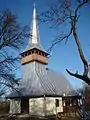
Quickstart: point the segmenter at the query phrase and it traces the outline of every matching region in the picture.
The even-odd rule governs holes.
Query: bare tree
[[[20,49],[23,48],[23,43],[25,43],[25,38],[28,37],[28,30],[26,26],[22,27],[19,23],[17,18],[19,18],[16,15],[12,14],[10,10],[6,10],[0,13],[0,96],[4,94],[5,94],[5,93],[8,89],[9,88],[13,88],[15,83],[17,84],[16,76],[15,71],[17,68],[17,62],[19,61],[19,57],[17,55],[17,51],[18,53]]]
[[[42,22],[47,23],[51,23],[51,26],[54,27],[59,27],[60,25],[67,24],[69,25],[69,28],[68,33],[64,33],[62,32],[53,42],[52,46],[50,47],[50,51],[56,44],[60,43],[60,42],[65,40],[66,43],[73,34],[73,36],[77,46],[80,58],[83,64],[83,72],[82,74],[76,73],[78,72],[74,73],[70,72],[67,68],[66,70],[70,75],[82,80],[88,84],[89,85],[90,85],[89,68],[89,66],[84,54],[83,51],[80,41],[80,39],[78,35],[77,28],[77,24],[79,20],[80,15],[79,14],[80,9],[86,5],[90,2],[90,0],[58,0],[55,4],[50,6],[50,9],[42,13],[39,18]]]

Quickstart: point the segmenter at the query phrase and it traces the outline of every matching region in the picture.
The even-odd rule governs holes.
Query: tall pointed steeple
[[[24,64],[29,63],[33,61],[37,61],[43,63],[44,64],[48,64],[48,60],[47,56],[48,54],[43,48],[40,42],[39,34],[37,22],[36,11],[36,3],[34,3],[33,17],[31,27],[31,31],[29,43],[24,52],[22,53],[21,54],[21,63]]]
[[[33,44],[37,44],[39,41],[39,35],[37,26],[36,15],[36,3],[34,3],[33,18],[31,29],[31,43]]]
[[[30,50],[31,49],[36,48],[45,52],[46,52],[43,48],[40,41],[39,32],[37,22],[36,8],[36,3],[34,2],[33,16],[31,27],[30,36],[29,40],[30,38],[29,43],[26,49],[26,50]]]

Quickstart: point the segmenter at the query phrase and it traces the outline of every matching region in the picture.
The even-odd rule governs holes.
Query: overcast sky
[[[51,54],[49,61],[49,63],[48,67],[56,71],[60,72],[64,75],[65,75],[67,79],[71,82],[72,85],[76,87],[80,87],[82,84],[82,82],[81,81],[74,78],[68,75],[68,73],[64,70],[67,68],[74,72],[78,71],[79,72],[81,73],[83,71],[83,67],[80,59],[78,53],[77,48],[74,41],[73,36],[67,43],[66,45],[63,43],[54,48],[54,49]],[[26,25],[26,23],[29,27],[31,24],[33,9],[33,1],[35,0],[0,0],[0,11],[4,11],[3,10],[8,8],[9,9],[14,13],[18,15],[19,19],[19,21],[22,25]],[[83,50],[88,61],[90,57],[90,5],[87,6],[83,8],[82,9],[80,13],[80,20],[77,28],[79,37],[82,44]],[[43,46],[46,50],[50,47],[51,44],[53,39],[61,32],[63,28],[59,29],[55,29],[51,30],[48,26],[49,25],[41,24],[40,23],[39,28],[40,39]],[[37,12],[38,14],[42,12],[47,9],[48,5],[54,2],[56,0],[36,0],[36,4]]]

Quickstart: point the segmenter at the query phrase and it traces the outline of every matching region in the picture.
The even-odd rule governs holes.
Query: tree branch
[[[49,49],[47,50],[51,52],[52,48],[59,43],[64,40],[65,40],[65,44],[72,33],[73,29],[71,28],[69,33],[63,37],[59,38],[61,37],[57,38],[56,39]]]
[[[86,59],[85,58],[84,54],[82,50],[81,44],[80,43],[75,29],[73,29],[73,34],[75,38],[75,39],[78,49],[79,54],[84,66],[84,71],[83,75],[86,75],[84,76],[88,75],[88,64]]]
[[[77,74],[79,73],[74,73],[70,72],[67,68],[66,70],[69,74],[70,75],[80,79],[87,83],[89,86],[90,84],[90,78],[88,76]]]

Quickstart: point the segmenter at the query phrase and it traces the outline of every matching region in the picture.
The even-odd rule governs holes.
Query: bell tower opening
[[[25,64],[33,61],[37,61],[43,63],[44,64],[48,64],[48,58],[46,53],[35,48],[34,49],[27,51],[23,53],[21,53],[21,64]]]

